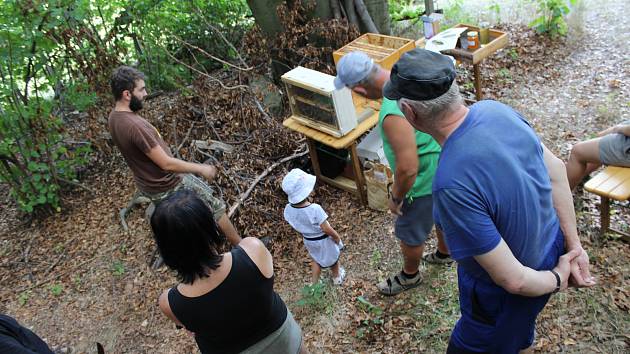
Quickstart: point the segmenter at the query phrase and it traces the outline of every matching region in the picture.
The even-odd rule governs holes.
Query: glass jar
[[[488,44],[489,40],[489,33],[490,23],[488,22],[480,22],[479,27],[479,38],[480,44]]]
[[[476,31],[469,31],[468,34],[468,49],[469,51],[473,51],[479,48],[479,39],[478,32]]]

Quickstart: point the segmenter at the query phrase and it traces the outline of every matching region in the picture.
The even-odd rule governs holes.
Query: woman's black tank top
[[[237,353],[260,341],[279,328],[285,321],[287,314],[286,306],[280,297],[273,289],[274,277],[265,278],[256,265],[242,248],[237,247],[231,251],[232,257],[232,266],[226,279],[214,289],[203,295],[196,297],[186,297],[179,292],[176,287],[169,290],[168,297],[169,304],[174,315],[188,330],[195,333],[195,339],[202,353]]]

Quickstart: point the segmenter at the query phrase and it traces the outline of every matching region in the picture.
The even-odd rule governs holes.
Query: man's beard
[[[142,109],[143,107],[143,101],[138,98],[134,95],[131,95],[131,99],[130,102],[129,107],[132,112],[136,112]]]

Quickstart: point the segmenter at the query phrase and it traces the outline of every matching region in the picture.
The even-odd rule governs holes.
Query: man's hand
[[[569,252],[563,255],[559,258],[558,263],[554,269],[560,277],[561,281],[560,291],[563,291],[567,289],[569,285],[569,279],[571,275],[571,270],[574,260],[580,255],[580,251],[578,249],[574,249]]]
[[[394,215],[398,215],[399,216],[403,215],[402,211],[401,210],[403,202],[403,200],[397,203],[393,198],[393,194],[389,199],[388,201],[389,209]]]
[[[199,173],[202,176],[209,182],[212,182],[215,177],[217,173],[217,170],[215,166],[211,165],[202,165],[201,170]]]
[[[588,287],[592,286],[596,284],[595,278],[591,276],[589,269],[589,258],[587,252],[580,246],[568,251],[578,251],[579,255],[575,257],[571,263],[571,275],[569,279],[569,285],[573,287]]]

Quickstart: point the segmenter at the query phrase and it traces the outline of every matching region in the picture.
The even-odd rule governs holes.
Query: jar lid
[[[478,32],[476,31],[469,31],[468,34],[470,36],[477,36],[478,34]]]

